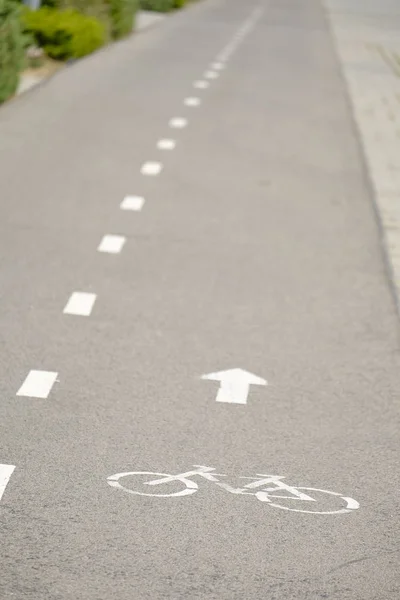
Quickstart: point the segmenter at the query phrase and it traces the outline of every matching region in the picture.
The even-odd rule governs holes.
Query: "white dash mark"
[[[153,162],[149,161],[149,162],[144,163],[142,167],[141,168],[141,174],[151,176],[155,176],[159,175],[163,168],[163,167],[162,163],[158,162]]]
[[[161,150],[171,150],[175,148],[176,144],[175,140],[169,139],[160,139],[157,144],[157,148]]]
[[[193,86],[198,89],[206,89],[209,87],[210,83],[210,82],[203,80],[199,80],[194,82]]]
[[[58,372],[53,372],[37,370],[31,370],[28,374],[26,378],[16,395],[19,396],[24,396],[38,398],[47,398],[58,375]]]
[[[63,311],[64,314],[78,315],[83,316],[88,316],[91,314],[97,295],[92,293],[80,292],[73,292],[70,297]]]
[[[220,56],[220,60],[222,60],[227,61],[229,57],[229,55],[227,51],[226,50],[222,52]]]
[[[218,70],[222,70],[226,67],[225,66],[222,62],[216,62],[211,65],[211,67],[212,69],[218,71]]]
[[[201,104],[201,100],[199,98],[195,97],[187,97],[189,98],[185,98],[184,103],[186,106],[191,107],[196,107],[200,105]]]
[[[237,49],[237,48],[243,41],[245,37],[250,33],[257,23],[263,14],[264,10],[262,7],[258,7],[253,10],[248,18],[239,29],[235,34],[232,39],[228,44],[221,52],[217,57],[217,61],[222,63],[226,62]],[[217,68],[214,64],[212,68]]]
[[[215,71],[209,70],[204,73],[204,77],[207,79],[216,79],[219,77],[219,73]]]
[[[0,500],[1,500],[9,480],[15,468],[15,466],[11,465],[0,464]]]
[[[178,117],[176,118],[172,118],[169,122],[170,127],[175,128],[181,129],[186,127],[188,123],[187,119]]]
[[[126,196],[122,202],[121,201],[120,207],[122,210],[141,211],[142,208],[144,204],[145,200],[143,197],[137,196]]]
[[[115,254],[120,253],[127,239],[123,236],[107,234],[102,239],[98,247],[98,251],[108,253]]]

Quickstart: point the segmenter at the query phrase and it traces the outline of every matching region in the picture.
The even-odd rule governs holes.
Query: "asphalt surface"
[[[397,600],[400,596],[398,548],[398,465],[399,325],[368,177],[327,20],[318,0],[248,1],[206,0],[150,29],[76,64],[34,91],[0,108],[0,381],[1,463],[15,466],[0,504],[1,534],[0,598],[24,600],[237,600]],[[258,474],[284,476],[288,485],[338,492],[339,496],[309,491],[316,503],[293,498],[260,503],[255,495],[234,494],[197,475],[198,493],[179,497],[144,497],[109,486],[106,478],[122,472],[144,471],[171,474],[189,472],[194,464],[212,467],[238,490]],[[269,381],[269,386],[252,386],[245,405],[215,402],[219,382],[201,380],[203,374],[239,367]],[[59,377],[46,399],[16,396],[30,370],[55,371]],[[245,23],[252,25],[207,90],[192,88]],[[90,317],[63,315],[64,306],[74,290],[98,294]],[[120,481],[133,490],[173,493],[187,488],[179,481],[151,487],[142,485],[148,478],[129,476]],[[126,236],[121,254],[103,254],[96,249],[105,233]],[[122,211],[118,206],[126,194],[140,194],[147,200],[141,212]],[[146,160],[163,161],[164,169],[158,177],[141,176],[140,168]],[[360,507],[343,514],[311,514],[292,510],[331,512],[347,506],[341,496],[354,499]],[[173,151],[156,150],[157,139],[173,137],[178,143]],[[179,131],[167,127],[170,117],[187,117],[189,126]],[[182,103],[188,95],[202,98],[200,107],[185,107]]]

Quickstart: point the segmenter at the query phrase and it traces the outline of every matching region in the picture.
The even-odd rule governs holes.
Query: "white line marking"
[[[238,46],[242,43],[246,35],[248,35],[257,23],[264,11],[263,7],[259,6],[252,10],[250,15],[243,24],[237,31],[222,51],[221,51],[216,60],[222,63],[226,62],[236,50]]]
[[[178,117],[174,118],[172,118],[169,122],[169,126],[173,128],[176,128],[181,129],[186,127],[188,123],[187,119]]]
[[[236,50],[239,44],[239,42],[237,41],[233,41],[227,46],[223,52],[220,57],[220,60],[227,61]]]
[[[1,500],[9,480],[15,468],[15,466],[11,465],[0,464],[0,500]]]
[[[97,295],[92,293],[80,292],[73,292],[70,297],[63,311],[64,314],[78,315],[83,316],[88,316],[91,314]]]
[[[210,82],[209,81],[199,80],[194,82],[193,87],[197,88],[198,89],[205,89],[209,87],[210,86]]]
[[[28,374],[26,378],[16,395],[19,396],[24,396],[38,398],[47,398],[57,378],[58,374],[57,372],[52,372],[37,370],[31,370]]]
[[[204,77],[207,79],[216,79],[219,77],[219,73],[215,71],[209,70],[204,73]]]
[[[360,504],[355,500],[349,497],[345,497],[343,496],[342,498],[347,501],[347,509],[351,509],[354,510],[359,508],[360,506]]]
[[[235,476],[236,482],[240,479],[252,480],[241,488],[231,486],[226,480],[220,481],[220,477],[226,478],[225,474],[215,473],[216,468],[203,465],[193,465],[194,469],[190,469],[183,473],[172,474],[168,473],[136,471],[118,473],[108,477],[107,481],[109,485],[127,493],[148,497],[166,498],[187,496],[196,493],[199,489],[200,478],[208,482],[214,483],[220,488],[231,494],[253,495],[259,501],[265,503],[268,507],[301,513],[322,515],[345,514],[359,508],[359,503],[354,499],[342,496],[338,493],[317,488],[290,485],[283,481],[284,476],[278,475],[257,474],[252,476]],[[312,502],[311,506],[318,501],[314,496],[314,492],[321,494],[326,494],[340,502],[339,507],[345,501],[346,507],[328,511],[314,510],[306,510],[307,503]],[[149,486],[162,486],[154,489],[152,494],[149,487],[146,492],[141,486],[133,485],[132,478],[125,486],[120,483],[121,478],[140,476],[139,481]],[[162,485],[178,481],[186,487],[177,491],[168,490],[168,486]],[[288,501],[299,508],[292,508],[286,505]],[[147,481],[143,482],[144,475]]]
[[[225,66],[222,62],[216,62],[211,65],[211,69],[216,70],[222,70],[226,67]]]
[[[161,150],[171,150],[175,148],[176,144],[175,140],[169,139],[160,139],[157,144],[157,148]]]
[[[155,176],[159,175],[163,168],[163,167],[162,163],[158,162],[153,162],[149,161],[149,162],[144,163],[141,169],[141,173],[144,175],[151,176]]]
[[[208,374],[202,376],[202,379],[207,380],[220,381],[220,386],[216,398],[216,402],[246,404],[249,392],[250,385],[267,385],[267,381],[249,372],[239,368]]]
[[[98,251],[107,253],[116,254],[120,253],[127,239],[123,236],[107,234],[102,239],[98,247]]]
[[[185,98],[184,102],[185,106],[192,107],[196,107],[200,105],[201,103],[201,102],[200,98],[194,97],[187,97],[189,98]]]
[[[225,60],[226,62],[229,58],[231,54],[231,51],[227,52],[226,50],[220,54],[220,60]]]
[[[145,200],[143,197],[137,196],[126,196],[122,202],[121,201],[120,207],[122,210],[141,211],[142,208],[144,204]]]

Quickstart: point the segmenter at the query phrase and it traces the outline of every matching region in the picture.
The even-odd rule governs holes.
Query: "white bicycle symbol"
[[[195,469],[187,472],[174,475],[144,471],[119,473],[109,477],[107,481],[109,485],[131,494],[143,496],[167,498],[168,497],[180,497],[195,494],[198,490],[198,483],[191,479],[196,475],[206,480],[214,483],[221,488],[233,494],[252,495],[262,502],[267,502],[269,506],[295,512],[314,514],[342,514],[350,512],[359,508],[359,503],[353,499],[331,491],[307,487],[293,487],[283,482],[284,477],[272,475],[257,474],[256,478],[252,477],[240,477],[240,479],[252,479],[250,483],[241,488],[235,488],[224,482],[220,482],[218,477],[225,477],[225,475],[214,473],[215,468],[198,465],[194,465]],[[336,510],[305,510],[298,508],[292,508],[274,500],[304,501],[314,503],[318,501],[305,492],[310,492],[314,495],[325,494],[339,498],[345,505]],[[148,491],[137,491],[121,485],[120,480],[126,477],[138,477],[151,476],[151,480],[143,481],[138,485],[147,486],[164,486],[164,492],[166,484],[174,484],[178,481],[185,488],[166,493],[152,493]],[[284,491],[286,495],[272,495],[272,492]]]

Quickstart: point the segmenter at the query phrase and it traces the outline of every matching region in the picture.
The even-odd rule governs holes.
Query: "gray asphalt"
[[[207,91],[190,88],[258,5],[254,0],[206,0],[152,28],[66,69],[41,87],[0,109],[0,463],[16,465],[0,504],[1,536],[0,598],[24,600],[262,600],[397,600],[400,596],[398,548],[399,498],[399,324],[369,182],[330,31],[319,0],[263,1],[263,15]],[[120,472],[145,471],[175,474],[189,471],[194,464],[214,467],[232,485],[243,486],[240,476],[279,475],[290,485],[333,491],[359,501],[360,508],[345,514],[320,515],[281,510],[248,495],[232,494],[197,476],[198,493],[184,497],[154,498],[129,494],[107,485],[107,477]],[[247,405],[216,403],[217,382],[201,381],[201,374],[240,367],[268,380],[268,387],[251,387]],[[60,375],[47,400],[15,396],[30,369],[56,370]],[[73,290],[99,294],[91,317],[66,316],[62,311]],[[95,251],[105,233],[126,235],[127,243],[119,256]],[[126,194],[143,194],[147,201],[141,213],[122,212],[118,205]],[[337,510],[345,506],[341,498],[317,493],[311,510]],[[139,175],[144,160],[163,160],[163,173],[154,179]],[[172,136],[179,141],[174,152],[162,153],[154,147],[159,138]],[[183,130],[168,130],[169,118],[187,115],[190,124]],[[199,108],[183,107],[184,97],[199,94],[203,101]],[[280,500],[284,506],[308,510],[311,504],[301,500]],[[163,484],[178,492],[181,483]]]

